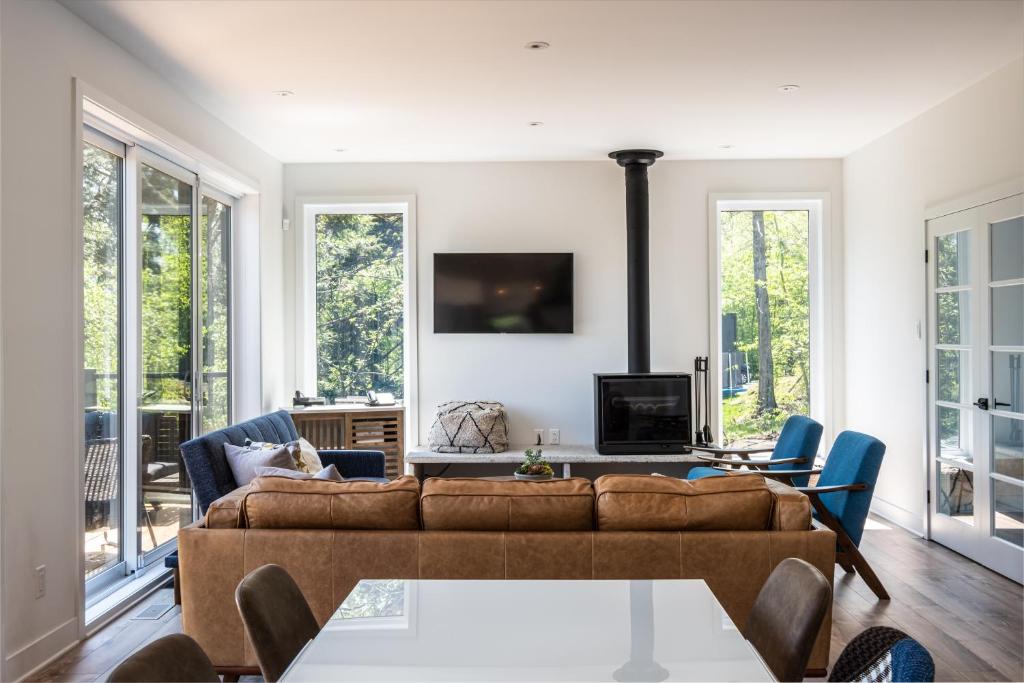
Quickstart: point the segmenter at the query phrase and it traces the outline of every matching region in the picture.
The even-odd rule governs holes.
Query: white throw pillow
[[[316,449],[309,441],[304,438],[300,438],[297,442],[299,446],[301,463],[306,466],[304,468],[300,465],[298,468],[310,473],[322,473],[324,467]]]
[[[344,481],[344,479],[334,464],[330,464],[311,478],[318,480]]]
[[[257,476],[256,467],[277,467],[289,470],[296,470],[294,460],[284,445],[276,449],[268,449],[250,446],[236,446],[227,442],[224,446],[225,454],[228,464],[238,487],[248,485]]]
[[[268,467],[262,466],[256,468],[256,475],[261,477],[264,476],[272,476],[283,477],[298,480],[314,480],[345,481],[334,464],[330,464],[314,475],[305,472],[277,467]]]
[[[282,444],[267,442],[258,442],[247,439],[246,444],[253,448],[268,449],[287,448],[294,460],[296,470],[312,474],[318,473],[323,469],[323,465],[315,448],[304,438]]]
[[[259,477],[271,476],[282,477],[299,480],[307,480],[312,479],[314,475],[296,470],[291,470],[279,467],[256,467],[256,475]]]

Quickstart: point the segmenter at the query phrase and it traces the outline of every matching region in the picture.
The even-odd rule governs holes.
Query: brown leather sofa
[[[835,542],[832,531],[812,528],[809,499],[792,489],[757,476],[714,477],[691,481],[648,475],[607,475],[593,482],[577,478],[534,482],[433,478],[422,485],[409,475],[387,483],[307,481],[265,476],[211,504],[205,519],[179,531],[183,629],[199,643],[223,673],[257,672],[257,663],[234,603],[234,590],[245,574],[267,563],[282,564],[295,579],[322,625],[361,578],[443,579],[704,579],[741,630],[758,592],[774,567],[786,557],[800,557],[817,567],[832,582]],[[831,624],[831,613],[818,636],[809,667],[820,672],[827,666]]]

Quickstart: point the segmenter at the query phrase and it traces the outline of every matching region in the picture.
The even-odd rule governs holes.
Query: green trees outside
[[[723,399],[723,430],[725,444],[741,439],[766,439],[775,437],[790,414],[808,414],[810,402],[810,368],[808,246],[809,215],[807,211],[730,211],[721,213],[720,273],[722,313],[736,315],[736,349],[745,359],[750,374],[743,390]]]
[[[192,186],[143,164],[141,176],[141,278],[142,388],[144,404],[189,404],[191,400],[192,308]],[[121,159],[87,143],[83,153],[83,238],[84,366],[86,374],[86,407],[114,411],[118,409],[121,243]],[[230,207],[204,196],[199,237],[201,336],[203,370],[211,375],[203,418],[204,432],[228,424],[228,237],[230,226]]]
[[[119,157],[88,144],[83,148],[83,236],[84,328],[85,406],[115,411],[118,404],[119,334],[120,210],[121,167]]]
[[[141,288],[142,404],[187,404],[191,403],[192,305],[192,186],[144,164],[141,170]]]
[[[203,389],[202,429],[204,433],[227,426],[229,422],[229,280],[231,207],[210,197],[204,196],[201,205],[199,243],[200,267],[199,271],[202,363],[204,383]]]
[[[368,390],[391,392],[397,397],[403,396],[403,327],[404,289],[403,214],[320,214],[315,217],[316,252],[316,308],[317,394],[328,397],[361,394]]]
[[[969,283],[970,245],[969,231],[962,231],[939,236],[936,241],[936,287],[950,287]],[[969,344],[970,310],[970,293],[958,291],[948,291],[936,294],[937,326],[937,342],[944,344]],[[938,399],[958,403],[963,401],[961,380],[962,374],[966,369],[962,352],[955,350],[938,350],[936,359]],[[961,442],[961,411],[953,408],[941,407],[937,409],[938,436],[942,449],[950,453],[960,452],[964,446]]]

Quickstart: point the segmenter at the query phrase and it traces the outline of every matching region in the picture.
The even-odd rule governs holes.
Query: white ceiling
[[[841,157],[946,99],[1024,53],[1021,0],[907,1],[530,2],[476,1],[348,2],[63,0],[71,10],[155,69],[204,107],[283,162],[602,159],[611,150],[634,146],[663,148],[668,159]],[[523,45],[532,40],[549,41],[551,49],[528,52]],[[777,85],[800,83],[797,94],[779,94]],[[294,90],[294,96],[281,98],[271,91]]]

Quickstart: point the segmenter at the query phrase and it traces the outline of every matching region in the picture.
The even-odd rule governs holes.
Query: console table
[[[403,405],[385,406],[370,406],[363,404],[339,404],[307,407],[284,407],[291,415],[299,435],[306,439],[317,449],[362,449],[384,451],[386,460],[386,477],[395,478],[404,474],[404,409]]]
[[[554,467],[561,465],[561,477],[566,478],[571,477],[571,465],[576,464],[606,464],[635,463],[661,464],[666,463],[698,464],[702,462],[695,453],[676,454],[662,453],[624,455],[600,455],[592,446],[582,445],[542,445],[543,457]],[[531,446],[514,447],[502,453],[438,453],[421,446],[408,452],[404,461],[413,466],[413,474],[422,481],[425,477],[424,466],[431,464],[471,464],[495,466],[500,469],[500,474],[511,474],[514,465],[522,463],[525,458],[525,450]]]

